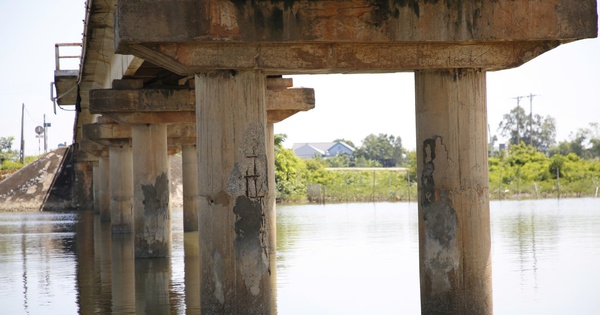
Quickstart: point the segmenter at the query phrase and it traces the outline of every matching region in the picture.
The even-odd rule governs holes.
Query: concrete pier
[[[101,156],[99,159],[99,207],[100,211],[99,211],[102,222],[110,222],[110,190],[109,186],[110,168],[110,161],[108,156]]]
[[[268,204],[269,196],[266,148],[266,131],[265,76],[259,71],[217,71],[195,75],[198,161],[199,185],[199,222],[201,273],[201,313],[258,314],[276,314],[276,299],[272,285],[272,272],[277,266],[270,266],[269,248],[276,246],[271,244],[271,215]]]
[[[167,124],[137,124],[132,126],[132,136],[133,156],[135,160],[133,164],[134,204],[135,238],[135,258],[169,257],[171,252],[171,212],[169,188],[169,182],[170,172],[167,151]]]
[[[133,159],[132,148],[127,144],[122,146],[114,146],[109,148],[110,170],[110,204],[112,232],[116,234],[125,233],[133,233],[134,229],[133,200]]]
[[[486,73],[478,69],[456,69],[452,70],[423,70],[415,72],[416,107],[419,198],[419,231],[421,298],[422,314],[492,314],[491,249],[488,186],[486,96]]]
[[[183,196],[183,203],[184,219],[183,217],[184,232],[194,231],[198,231],[198,179],[198,165],[196,145],[182,145],[182,164]]]

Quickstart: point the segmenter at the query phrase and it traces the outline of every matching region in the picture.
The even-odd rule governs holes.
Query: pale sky
[[[38,141],[35,136],[34,127],[42,125],[44,113],[47,121],[52,124],[48,131],[48,145],[51,150],[63,142],[72,143],[74,114],[58,109],[55,116],[50,98],[50,84],[53,80],[55,43],[81,42],[83,29],[84,0],[55,0],[51,1],[25,0],[16,1],[0,0],[1,75],[0,84],[0,137],[14,136],[13,148],[20,148],[21,104],[25,103],[25,141],[26,155],[38,155]],[[328,142],[338,138],[345,138],[357,145],[369,134],[386,133],[401,137],[406,148],[415,149],[414,82],[412,72],[381,75],[294,76],[294,85],[315,88],[317,106],[311,111],[299,113],[275,125],[275,132],[288,134],[288,139],[283,146],[290,147],[296,142]],[[497,133],[497,128],[502,116],[516,106],[515,96],[536,94],[533,103],[534,114],[549,115],[555,118],[557,123],[557,141],[568,139],[570,133],[587,126],[591,122],[600,122],[600,39],[589,39],[564,45],[550,51],[518,68],[488,73],[487,80],[488,121],[492,135]],[[525,99],[520,102],[529,114],[529,100]]]

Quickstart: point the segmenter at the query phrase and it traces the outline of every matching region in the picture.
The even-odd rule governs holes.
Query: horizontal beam
[[[85,139],[96,141],[107,140],[123,140],[132,138],[132,129],[131,125],[112,123],[95,123],[91,124],[82,125],[82,133]],[[167,138],[196,138],[196,131],[195,124],[191,123],[185,124],[171,124],[167,126]]]
[[[202,43],[229,42],[242,43],[273,42],[289,44],[298,43],[407,43],[429,42],[456,43],[523,41],[559,41],[595,37],[597,30],[596,0],[520,0],[425,1],[371,0],[319,0],[261,1],[248,0],[232,1],[210,0],[157,0],[148,5],[148,0],[118,1],[115,24],[117,46],[133,43]]]
[[[191,123],[195,123],[196,119],[194,111],[180,111],[178,112],[127,112],[123,113],[115,112],[104,113],[104,115],[109,117],[114,121],[121,124],[168,124]]]
[[[154,60],[145,56],[147,60],[162,65],[163,59],[176,60],[180,65],[177,70],[182,75],[186,75],[213,70],[237,69],[242,70],[260,69],[269,74],[317,74],[340,73],[388,73],[427,69],[458,68],[479,68],[487,70],[496,70],[517,67],[543,53],[560,45],[561,41],[501,42],[480,44],[430,43],[368,43],[364,44],[346,43],[282,44],[266,43],[238,44],[234,43],[222,44],[149,44],[151,50],[156,54],[160,53],[162,58]]]
[[[516,67],[563,43],[597,36],[596,0],[582,0],[574,4],[572,0],[522,1],[495,0],[459,1],[331,0],[313,1],[308,0],[270,1],[165,0],[153,2],[153,6],[147,6],[144,0],[119,1],[116,19],[116,52],[132,54],[181,75],[187,75],[215,69],[260,69],[269,74],[401,72],[423,69],[458,68],[477,68],[495,70]]]
[[[89,111],[94,114],[103,114],[122,124],[159,123],[195,123],[195,91],[190,89],[97,89],[90,91]],[[273,123],[281,121],[299,111],[306,111],[314,108],[315,104],[314,88],[285,88],[291,84],[291,79],[274,78],[268,80],[271,84],[271,88],[266,90],[267,102],[267,120]]]

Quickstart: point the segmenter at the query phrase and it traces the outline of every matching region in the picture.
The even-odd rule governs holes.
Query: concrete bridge
[[[275,186],[274,179],[273,124],[301,111],[313,108],[315,101],[312,89],[294,89],[291,80],[280,76],[294,74],[415,72],[419,201],[419,218],[421,305],[423,313],[492,314],[492,296],[486,129],[486,72],[518,66],[563,43],[597,36],[596,0],[553,0],[391,1],[352,0],[346,1],[266,1],[166,0],[149,2],[142,0],[87,1],[80,71],[55,71],[58,103],[77,106],[75,129],[76,188],[74,202],[82,209],[95,209],[104,221],[110,221],[113,233],[134,233],[136,259],[170,256],[170,215],[168,155],[183,151],[185,230],[198,230],[200,251],[200,299],[202,313],[275,314],[276,310]]]

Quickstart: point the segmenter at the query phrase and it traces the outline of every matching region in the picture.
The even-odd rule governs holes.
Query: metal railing
[[[60,63],[61,59],[70,59],[77,58],[77,59],[81,58],[81,53],[77,55],[61,55],[61,50],[59,50],[63,47],[73,47],[77,46],[81,48],[83,44],[79,43],[58,43],[56,44],[55,45],[55,60],[56,70],[61,70],[61,68]]]

